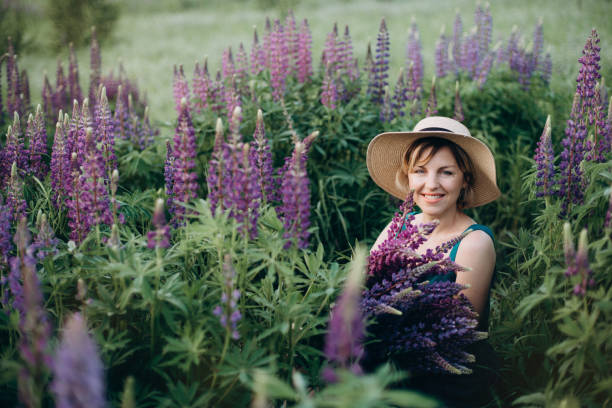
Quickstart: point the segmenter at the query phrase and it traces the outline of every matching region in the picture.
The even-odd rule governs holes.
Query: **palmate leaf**
[[[190,324],[185,324],[182,328],[182,330],[178,337],[168,336],[163,336],[167,343],[163,349],[163,355],[169,355],[169,357],[159,365],[163,366],[176,366],[186,373],[188,373],[192,366],[197,366],[202,363],[208,351],[209,345],[205,331],[199,328],[192,328]]]
[[[203,391],[199,390],[199,383],[195,382],[187,385],[180,381],[167,383],[168,391],[166,396],[156,398],[159,407],[168,408],[180,407],[181,408],[203,408],[208,407],[215,394],[211,391]]]
[[[530,311],[543,302],[548,300],[552,300],[560,297],[561,295],[556,292],[556,276],[551,274],[546,274],[543,282],[536,292],[524,298],[518,305],[515,310],[520,319],[524,319]]]

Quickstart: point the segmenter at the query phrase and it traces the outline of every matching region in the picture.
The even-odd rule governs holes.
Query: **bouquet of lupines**
[[[413,198],[411,192],[394,217],[387,239],[369,255],[368,274],[362,304],[363,312],[374,320],[368,325],[368,335],[373,338],[366,346],[366,364],[393,359],[401,368],[414,372],[439,372],[457,374],[468,374],[472,372],[465,364],[475,362],[475,356],[465,351],[466,346],[487,337],[487,333],[477,331],[478,317],[465,295],[459,293],[466,286],[453,282],[429,282],[432,277],[465,270],[443,255],[466,235],[467,231],[433,250],[429,249],[422,255],[416,252],[435,228],[438,222],[415,225],[412,212]]]

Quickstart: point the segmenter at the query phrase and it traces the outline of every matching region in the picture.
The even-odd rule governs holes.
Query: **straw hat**
[[[496,172],[494,158],[489,148],[481,141],[473,137],[465,126],[456,120],[444,117],[435,116],[425,118],[418,122],[412,132],[388,132],[377,135],[369,144],[367,152],[367,166],[371,177],[380,187],[397,198],[404,200],[409,193],[408,178],[401,170],[401,164],[410,145],[416,140],[427,137],[436,137],[446,139],[460,146],[468,155],[474,165],[474,181],[471,193],[467,195],[465,208],[477,207],[493,201],[502,195],[496,183]]]

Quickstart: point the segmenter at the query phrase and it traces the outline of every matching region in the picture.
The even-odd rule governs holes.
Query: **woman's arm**
[[[477,313],[482,316],[482,314],[485,309],[495,265],[496,257],[494,246],[491,237],[483,231],[477,230],[468,234],[461,242],[456,257],[455,262],[462,266],[470,268],[470,270],[457,273],[456,283],[466,285],[470,287],[462,291],[472,304]]]

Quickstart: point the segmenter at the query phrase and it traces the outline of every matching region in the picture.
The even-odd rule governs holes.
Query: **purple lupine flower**
[[[43,180],[48,171],[47,165],[42,158],[47,155],[47,136],[45,122],[41,106],[38,104],[34,118],[28,121],[28,128],[26,132],[28,134],[29,144],[29,168],[33,175],[39,179]]]
[[[494,60],[494,52],[489,52],[480,62],[476,68],[475,73],[475,80],[480,90],[486,82]]]
[[[88,98],[85,98],[81,106],[80,112],[80,116],[76,122],[76,132],[74,133],[75,141],[72,151],[78,153],[77,162],[80,167],[85,159],[85,153],[88,149],[87,130],[93,127],[93,120],[90,109],[90,103]],[[73,112],[73,121],[75,120]],[[96,142],[94,139],[94,145]]]
[[[284,247],[289,248],[293,244],[302,249],[308,247],[308,240],[310,233],[308,229],[310,225],[310,201],[309,180],[306,171],[306,164],[308,149],[307,143],[298,141],[286,171],[282,177],[281,186],[281,205],[279,208],[285,229],[284,238],[288,240]],[[309,136],[311,142],[319,134],[315,132]]]
[[[239,94],[241,95],[245,94],[245,89],[247,86],[247,81],[249,68],[248,59],[245,49],[242,43],[240,43],[238,52],[236,55],[235,73],[234,74],[236,78],[237,86]]]
[[[608,229],[612,228],[612,189],[609,195],[609,203],[604,222],[604,228]],[[0,249],[3,248],[1,244],[2,240],[0,238]],[[2,225],[2,223],[0,220],[0,225]],[[6,220],[5,222],[4,220],[5,224],[6,226]]]
[[[413,87],[422,87],[423,81],[424,69],[422,53],[422,50],[418,28],[415,20],[413,19],[410,30],[408,42],[406,50],[406,66],[413,64],[412,72],[413,78]]]
[[[536,69],[540,70],[543,63],[542,55],[543,53],[543,21],[542,17],[540,17],[536,26],[534,30],[533,37],[533,47],[532,49],[533,57],[535,60]]]
[[[475,12],[475,19],[477,32],[476,36],[478,45],[478,54],[479,58],[477,62],[480,63],[489,52],[491,42],[492,20],[488,2],[483,10],[482,6],[478,5]]]
[[[519,46],[520,34],[517,26],[513,26],[511,33],[509,37],[507,47],[507,51],[508,63],[511,70],[518,71],[519,67],[519,63],[520,55]]]
[[[53,101],[53,91],[50,84],[46,70],[44,73],[42,94],[42,98],[44,110],[46,117],[53,117],[57,116],[57,115]]]
[[[212,81],[211,85],[209,106],[212,111],[218,115],[223,111],[226,107],[224,99],[225,93],[225,87],[223,79],[222,79],[220,70],[218,70],[214,81]]]
[[[457,74],[460,68],[464,68],[462,66],[463,58],[461,54],[463,47],[462,49],[463,26],[461,16],[457,10],[453,28],[452,51],[452,55],[454,63],[455,69],[455,73]]]
[[[534,158],[537,167],[536,184],[537,189],[536,196],[539,197],[550,196],[554,195],[555,174],[554,165],[554,154],[551,137],[551,118],[549,114],[546,121],[543,133],[537,145]]]
[[[172,145],[170,140],[166,140],[166,158],[164,164],[164,169],[165,191],[167,199],[167,204],[169,207],[172,206],[173,200],[172,194],[174,181],[173,175],[174,171],[174,162],[175,158],[172,149]]]
[[[178,113],[180,113],[181,109],[182,100],[185,99],[189,110],[189,93],[188,82],[184,74],[183,66],[180,64],[178,69],[174,65],[173,90],[173,94],[175,102],[175,107]]]
[[[224,198],[223,194],[226,177],[226,163],[229,158],[229,152],[227,152],[227,144],[224,137],[222,120],[218,117],[216,125],[215,141],[207,174],[208,199],[212,214],[216,214],[217,207],[222,211],[226,210],[223,206]],[[167,179],[168,186],[168,178],[171,178],[172,165],[168,165],[169,169],[168,171],[169,175]]]
[[[273,163],[270,145],[266,137],[262,111],[258,110],[255,130],[253,136],[253,143],[251,153],[254,157],[252,160],[255,164],[255,169],[263,200],[268,203],[278,200],[278,194],[275,187]]]
[[[106,88],[102,87],[98,104],[96,104],[96,115],[94,122],[97,126],[95,130],[95,143],[100,145],[104,163],[105,173],[105,178],[110,179],[112,172],[117,168],[116,157],[114,149],[115,141],[115,132],[114,125],[108,100],[106,94]]]
[[[174,141],[172,152],[174,158],[172,174],[172,183],[171,202],[169,206],[170,213],[172,214],[175,225],[181,225],[185,222],[186,208],[182,205],[197,197],[197,174],[195,173],[197,149],[194,129],[186,99],[182,98],[177,125],[173,141]]]
[[[97,38],[95,27],[92,27],[92,33],[90,49],[90,76],[89,99],[93,106],[97,101],[97,94],[101,81],[101,56],[99,44]]]
[[[568,120],[565,131],[565,137],[561,142],[563,149],[560,156],[560,161],[559,168],[561,173],[559,183],[558,195],[563,199],[562,204],[562,214],[567,214],[571,205],[582,202],[584,194],[582,186],[584,182],[581,164],[585,156],[587,131],[585,121],[580,111],[580,96],[576,93],[574,100],[572,111]]]
[[[10,232],[11,228],[12,218],[12,214],[10,206],[4,203],[0,196],[0,271],[4,271],[8,264],[9,254],[12,249],[12,245],[11,240],[12,237]]]
[[[580,234],[579,238],[578,251],[574,250],[573,238],[570,224],[566,222],[564,225],[564,249],[566,265],[567,268],[565,272],[566,277],[570,278],[572,282],[576,282],[573,289],[573,294],[577,296],[585,296],[587,288],[593,287],[595,283],[592,277],[592,271],[589,265],[588,256],[588,251],[587,230],[583,229]]]
[[[394,103],[391,97],[391,93],[388,86],[384,90],[383,102],[380,108],[379,118],[381,122],[391,122],[395,118]]]
[[[82,198],[82,186],[79,179],[80,175],[78,165],[77,152],[72,152],[70,160],[70,168],[71,172],[68,178],[71,182],[68,199],[65,202],[67,210],[68,225],[70,229],[70,239],[78,243],[83,241],[89,231],[90,224],[83,207]]]
[[[229,82],[228,86],[225,87],[224,92],[224,100],[226,108],[228,120],[231,122],[233,114],[236,108],[240,108],[241,104],[240,96],[237,84],[237,79],[234,75]]]
[[[54,137],[54,141],[51,154],[50,175],[51,185],[57,195],[54,204],[60,207],[69,193],[71,185],[70,154],[66,141],[65,129],[61,117],[56,124],[56,131]]]
[[[255,76],[260,74],[264,70],[266,66],[266,61],[265,52],[262,46],[259,41],[256,28],[254,28],[254,33],[253,40],[250,57],[251,70],[251,74]]]
[[[81,172],[79,180],[81,191],[81,200],[83,212],[85,213],[87,226],[87,232],[96,225],[105,224],[109,226],[113,224],[113,216],[111,212],[109,194],[106,186],[109,181],[108,175],[106,174],[105,163],[102,151],[96,146],[92,128],[87,128],[86,133],[86,148],[82,154],[84,155],[84,160],[81,166]]]
[[[338,377],[334,370],[340,368],[348,370],[357,375],[364,373],[359,363],[364,352],[363,342],[365,338],[365,323],[363,313],[360,307],[362,287],[366,262],[366,257],[364,248],[359,248],[355,253],[343,290],[331,312],[331,316],[329,320],[324,350],[328,364],[322,374],[323,378],[330,383],[338,382]]]
[[[5,185],[10,177],[12,163],[17,163],[18,168],[25,173],[27,173],[28,165],[28,156],[25,147],[18,113],[14,111],[14,119],[12,124],[8,128],[5,145],[2,151],[2,163],[0,163],[0,185]]]
[[[428,100],[426,109],[425,114],[426,117],[436,115],[438,112],[437,106],[436,85],[436,78],[435,75],[432,79],[432,81],[430,93]]]
[[[224,80],[231,80],[235,73],[235,65],[231,48],[230,46],[223,51],[222,56],[222,76]],[[183,97],[186,95],[182,95]],[[179,101],[180,104],[180,98]]]
[[[69,57],[68,80],[68,92],[71,100],[75,99],[82,102],[83,98],[82,91],[79,83],[79,79],[78,64],[74,49],[72,41],[69,45]]]
[[[448,53],[449,49],[449,40],[444,31],[444,26],[441,31],[440,36],[436,44],[435,57],[436,75],[439,79],[445,77],[448,73],[448,63],[449,57]]]
[[[272,93],[275,100],[280,100],[284,94],[286,85],[286,80],[289,69],[289,62],[287,45],[284,38],[283,28],[278,19],[275,22],[274,28],[270,33],[270,41],[268,53],[268,64],[270,72],[270,84],[272,89]]]
[[[332,31],[327,35],[324,48],[322,54],[321,63],[323,64],[323,68],[327,69],[328,65],[334,72],[339,68],[337,67],[340,58],[339,53],[338,38],[338,34],[337,23],[334,24]]]
[[[395,86],[392,104],[393,112],[393,116],[397,117],[405,115],[405,111],[406,103],[408,100],[408,89],[405,82],[405,74],[403,68],[400,68],[398,79]]]
[[[6,192],[6,204],[10,209],[14,223],[26,216],[26,211],[27,205],[24,197],[24,193],[23,189],[24,185],[23,181],[19,175],[16,162],[13,162]]]
[[[313,75],[312,64],[312,50],[311,52],[312,40],[311,33],[309,28],[307,19],[304,19],[299,29],[297,39],[298,43],[297,50],[297,77],[299,82],[302,83],[306,82]]]
[[[593,127],[593,133],[594,137],[591,155],[591,160],[599,162],[605,162],[607,153],[611,151],[611,127],[606,117],[605,102],[602,98],[602,87],[600,83],[597,83],[593,99],[593,114],[594,120]]]
[[[600,48],[598,45],[600,41],[597,31],[593,29],[591,34],[587,40],[584,48],[582,52],[584,54],[579,59],[581,66],[578,76],[576,80],[577,84],[577,92],[581,98],[581,111],[588,116],[588,122],[590,126],[594,121],[593,109],[594,109],[593,99],[595,95],[595,89],[597,81],[601,78],[599,60],[600,62]]]
[[[376,103],[382,104],[384,99],[384,91],[386,86],[388,86],[388,79],[389,61],[390,53],[389,54],[390,45],[389,34],[384,17],[381,22],[377,38],[376,54],[374,59],[372,68],[373,72],[373,81],[371,91],[372,100]]]
[[[297,27],[294,15],[292,10],[289,10],[286,16],[285,21],[283,33],[284,35],[284,41],[287,45],[288,57],[288,62],[289,72],[291,76],[297,74],[298,33]]]
[[[25,69],[21,71],[20,78],[21,83],[20,88],[21,92],[20,97],[20,107],[19,112],[23,115],[31,109],[29,79],[27,73]]]
[[[236,272],[231,261],[230,255],[226,254],[224,258],[223,269],[223,282],[221,298],[221,304],[216,306],[213,311],[214,315],[219,317],[221,325],[224,327],[234,340],[238,340],[240,337],[238,330],[238,322],[241,320],[242,316],[238,307],[238,301],[240,297],[240,291],[236,287]]]
[[[123,97],[124,93],[124,89],[122,85],[118,85],[117,95],[113,120],[114,129],[116,136],[123,140],[127,139],[127,130],[129,119],[129,115],[127,107]]]
[[[336,103],[339,98],[339,94],[335,76],[333,72],[332,64],[328,63],[322,83],[321,88],[321,103],[329,109],[333,111],[336,107]]]
[[[459,91],[459,83],[460,82],[456,81],[455,91],[454,110],[454,119],[460,122],[463,122],[465,118],[464,117],[463,109]]]
[[[376,82],[376,69],[372,55],[371,46],[368,42],[366,55],[364,63],[364,71],[367,77],[367,82],[366,95],[372,98],[374,97]]]
[[[208,103],[210,84],[210,79],[208,71],[207,63],[207,59],[205,57],[202,69],[197,61],[195,65],[192,83],[193,94],[197,97],[195,101],[194,106],[198,113],[201,113],[203,109],[208,108]]]
[[[463,69],[467,72],[471,79],[475,77],[476,68],[479,60],[478,40],[477,35],[476,28],[473,28],[469,34],[464,36],[462,43],[462,49],[461,54],[463,59],[461,64]]]
[[[149,106],[145,106],[143,117],[141,122],[141,126],[138,140],[138,144],[141,150],[145,149],[149,146],[153,144],[155,136],[155,131],[150,122],[149,116]]]
[[[152,223],[154,230],[147,232],[147,246],[149,249],[162,248],[168,248],[170,245],[170,229],[166,222],[164,207],[164,199],[158,198],[155,203],[154,214],[153,212]]]
[[[60,342],[57,348],[53,363],[53,381],[50,386],[51,391],[54,396],[57,408],[69,408],[82,407],[101,408],[105,406],[104,366],[99,356],[98,348],[88,332],[86,322],[80,313],[75,313],[68,318],[64,326]]]
[[[45,374],[51,366],[51,359],[49,355],[48,342],[51,332],[50,322],[43,305],[43,298],[40,288],[40,283],[36,271],[36,261],[33,256],[33,249],[30,245],[30,236],[25,218],[21,218],[15,236],[15,242],[17,246],[17,255],[11,260],[12,270],[18,269],[23,282],[22,290],[23,300],[23,308],[19,326],[21,334],[19,345],[20,354],[24,362],[18,377],[18,392],[19,400],[26,406],[40,406],[40,400],[44,386]]]
[[[47,220],[47,215],[39,212],[36,224],[37,230],[37,234],[31,246],[34,258],[41,261],[51,255],[56,255],[58,252],[57,246],[59,242]]]
[[[545,84],[549,84],[552,76],[552,60],[551,56],[549,52],[547,52],[544,58],[540,68],[541,72],[541,77]]]

